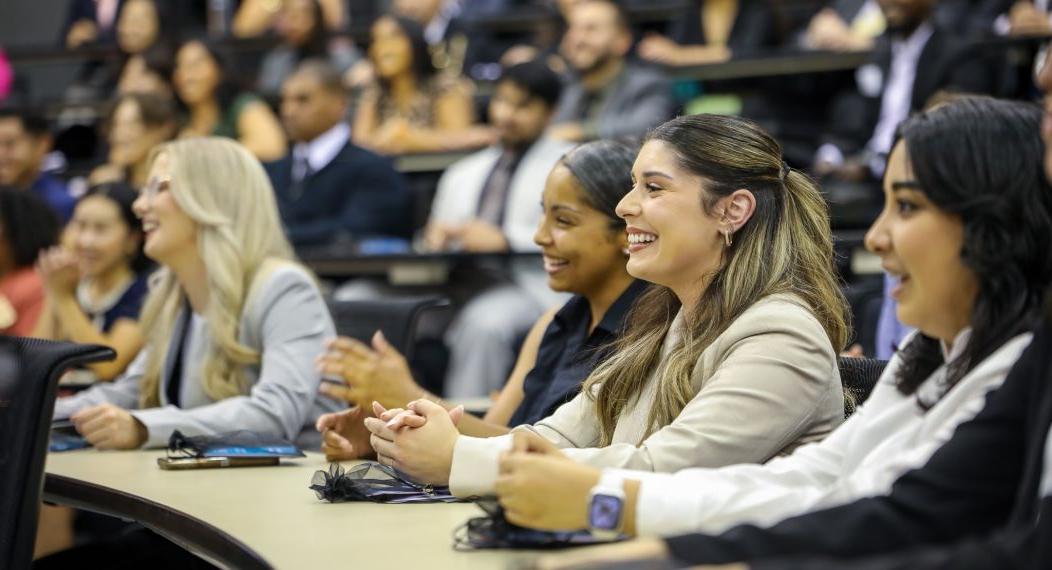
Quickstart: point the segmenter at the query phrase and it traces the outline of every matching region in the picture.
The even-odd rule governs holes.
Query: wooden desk
[[[234,568],[409,568],[424,565],[430,569],[502,568],[535,554],[521,551],[496,551],[458,552],[453,549],[453,531],[469,518],[482,513],[473,504],[437,504],[391,505],[367,503],[330,504],[318,500],[308,488],[313,472],[328,466],[319,453],[275,467],[239,468],[163,472],[155,463],[162,450],[115,452],[85,450],[48,455],[43,500],[139,521],[187,549],[219,565]]]

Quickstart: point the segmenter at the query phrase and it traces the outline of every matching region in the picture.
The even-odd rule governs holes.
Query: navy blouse
[[[551,415],[557,408],[577,395],[582,383],[604,355],[604,350],[622,332],[629,310],[638,296],[645,290],[648,283],[634,280],[613,304],[590,334],[588,330],[592,318],[590,305],[584,296],[575,295],[557,312],[545,332],[539,347],[535,365],[524,380],[524,399],[510,420],[509,426],[531,424]]]

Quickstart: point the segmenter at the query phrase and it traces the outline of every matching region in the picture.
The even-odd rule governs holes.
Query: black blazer
[[[776,28],[773,13],[768,2],[760,0],[739,0],[737,13],[728,38],[728,46],[731,50],[733,57],[738,58],[773,49],[777,43]],[[679,18],[675,19],[670,28],[670,38],[683,45],[702,45],[707,43],[702,20],[702,1],[692,3]]]
[[[92,21],[96,21],[96,4],[94,0],[72,0],[69,4],[65,22],[62,29],[62,35],[59,42],[64,46],[69,31],[75,22],[86,19]],[[99,35],[96,41],[103,44],[113,44],[116,40],[116,28],[119,17],[124,4],[124,0],[119,0],[117,9],[112,26],[106,29],[99,30]]]
[[[1009,562],[1020,558],[1036,568],[1050,568],[1050,499],[1039,497],[1042,478],[1052,466],[1046,448],[1052,416],[1052,329],[1047,322],[1036,334],[999,389],[988,394],[985,408],[972,420],[959,425],[952,438],[937,451],[925,466],[909,471],[895,482],[889,495],[863,499],[844,505],[792,518],[766,529],[748,525],[738,526],[719,536],[689,535],[668,540],[674,557],[695,565],[766,559],[751,568],[823,568],[839,559],[840,567],[855,568],[854,560],[867,556],[889,564],[863,568],[959,568],[963,567],[996,568],[1019,567]],[[962,565],[939,566],[944,561],[956,561]],[[821,555],[820,561],[801,558]],[[1044,531],[1045,541],[1034,538]],[[988,560],[991,565],[975,564]]]
[[[348,236],[358,239],[371,236],[387,236],[410,237],[412,229],[412,195],[402,175],[395,170],[390,160],[348,142],[330,163],[307,178],[302,194],[295,198],[291,195],[292,175],[292,153],[283,158],[264,165],[273,185],[280,214],[290,240],[294,246],[324,244],[342,236]]]
[[[911,97],[911,112],[921,111],[929,99],[941,89],[965,93],[990,93],[994,85],[993,73],[987,62],[983,60],[963,41],[935,25],[934,32],[920,54]],[[878,70],[881,80],[880,92],[875,96],[863,93],[860,87],[840,95],[834,100],[824,142],[834,144],[847,156],[862,150],[873,134],[879,119],[881,104],[887,85],[892,58],[892,39],[887,33],[877,40],[869,63],[859,69],[857,77],[866,71],[867,67]]]

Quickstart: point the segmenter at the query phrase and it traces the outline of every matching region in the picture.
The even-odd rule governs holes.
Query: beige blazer
[[[647,436],[646,422],[659,379],[653,373],[639,398],[625,409],[618,422],[611,445],[599,448],[599,425],[592,402],[583,392],[538,424],[514,428],[532,430],[562,448],[573,459],[597,467],[623,468],[659,472],[673,472],[690,467],[714,467],[743,463],[761,463],[809,442],[820,440],[844,420],[843,395],[833,347],[821,324],[797,297],[785,295],[773,295],[755,303],[738,318],[701,354],[691,375],[695,395],[672,423]],[[458,497],[493,493],[499,454],[509,447],[511,435],[492,438],[474,438],[460,435],[455,447],[449,486]],[[683,316],[678,314],[662,348],[662,363],[678,342]]]

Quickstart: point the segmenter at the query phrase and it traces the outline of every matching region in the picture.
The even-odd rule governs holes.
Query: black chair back
[[[450,304],[448,299],[436,295],[347,301],[330,301],[330,307],[338,335],[359,339],[368,344],[376,331],[380,330],[391,344],[411,362],[413,355],[413,350],[421,318],[428,312],[449,308]]]
[[[853,399],[853,407],[860,405],[867,399],[889,361],[862,357],[838,357],[838,366],[842,383],[845,389],[849,391]]]
[[[53,409],[59,378],[69,367],[114,359],[116,353],[108,347],[48,341],[28,338],[0,336],[0,514],[0,568],[29,568],[32,559],[43,480],[43,473]]]

